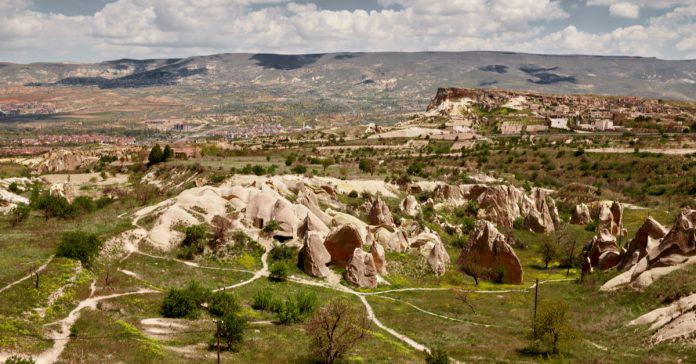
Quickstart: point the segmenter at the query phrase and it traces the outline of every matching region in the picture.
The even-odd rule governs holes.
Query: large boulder
[[[623,207],[620,203],[615,201],[610,205],[602,201],[599,203],[597,215],[598,225],[599,229],[606,229],[612,234],[617,236],[623,233],[622,230]]]
[[[592,267],[598,267],[603,270],[609,269],[618,264],[618,258],[621,254],[616,242],[616,237],[611,234],[607,228],[599,230],[601,231],[584,247],[584,256],[588,258]],[[599,264],[601,260],[603,264]]]
[[[276,201],[278,200],[278,195],[269,191],[254,190],[249,192],[248,199],[246,206],[246,216],[253,226],[257,228],[263,228],[272,218],[272,213],[274,209]]]
[[[660,239],[664,238],[668,231],[667,229],[653,218],[649,216],[637,231],[633,239],[629,242],[627,250],[624,254],[618,267],[620,270],[637,264],[639,260],[646,256],[648,251],[654,249],[659,245]]]
[[[523,190],[510,185],[483,185],[476,184],[459,189],[465,192],[465,198],[476,201],[479,207],[478,218],[493,222],[501,228],[512,228],[515,220],[522,217],[530,229],[541,232],[549,232],[554,230],[558,219],[558,213],[547,191],[536,188],[532,191],[531,197],[525,194]]]
[[[353,224],[347,224],[339,227],[330,232],[326,238],[324,244],[331,257],[331,263],[338,267],[342,268],[346,266],[352,257],[355,249],[361,248],[365,243],[358,229]]]
[[[298,256],[299,264],[303,271],[309,275],[316,277],[323,278],[327,277],[330,273],[330,269],[326,266],[331,260],[331,256],[325,247],[322,237],[318,233],[309,231],[304,240],[304,244]]]
[[[377,274],[377,269],[372,254],[366,252],[360,248],[355,248],[347,265],[346,270],[344,273],[344,278],[350,283],[361,288],[374,288],[378,285]]]
[[[484,279],[507,284],[521,284],[523,275],[521,264],[514,251],[507,241],[508,239],[496,229],[496,228],[491,222],[483,220],[478,220],[474,229],[470,236],[469,242],[463,247],[458,259],[457,263],[460,269],[464,272],[479,279]]]
[[[611,211],[615,229],[611,232],[615,235],[622,235],[623,221],[623,215],[624,209],[622,204],[615,200],[610,207],[610,211]]]
[[[696,255],[696,210],[690,210],[684,209],[677,217],[674,225],[671,230],[667,233],[658,246],[654,249],[648,250],[648,260],[651,267],[658,266],[667,266],[683,260],[687,257]]]
[[[572,212],[570,222],[571,224],[580,225],[585,225],[589,224],[592,220],[589,207],[586,204],[582,203],[577,205],[576,205]]]
[[[372,243],[370,251],[377,271],[380,275],[387,275],[386,264],[385,251],[383,247],[379,244],[375,242]]]
[[[300,222],[295,213],[292,203],[284,199],[277,199],[271,212],[270,219],[276,221],[279,227],[276,231],[273,232],[273,236],[288,239],[295,237],[295,231]]]
[[[399,205],[402,212],[409,217],[413,217],[417,216],[421,209],[421,208],[416,199],[413,195],[408,195]]]
[[[379,194],[372,205],[368,215],[368,219],[371,225],[377,225],[394,226],[394,221],[392,215],[386,203],[384,203]]]
[[[448,202],[456,203],[460,202],[464,200],[464,194],[460,186],[446,184],[442,184],[437,186],[434,190],[434,196],[438,199]]]
[[[425,257],[429,265],[435,274],[439,276],[444,274],[447,266],[451,260],[439,236],[427,228],[412,239],[411,247],[416,248],[423,257]]]
[[[326,236],[330,231],[328,227],[314,214],[308,213],[302,223],[298,226],[297,231],[297,239],[305,239],[310,232],[314,232],[319,234],[322,238]]]
[[[538,233],[545,233],[553,231],[555,226],[547,198],[546,194],[540,188],[535,188],[532,192],[532,200],[534,204],[533,208],[530,209],[525,219],[525,226],[531,230]]]
[[[382,226],[377,226],[372,232],[374,239],[374,241],[381,245],[386,251],[395,252],[405,252],[409,247],[409,243],[405,233],[402,229],[398,228]]]
[[[300,192],[297,197],[296,203],[300,204],[306,207],[325,224],[328,225],[331,223],[332,218],[325,213],[321,208],[318,201],[317,195],[311,190],[304,187],[300,189]]]

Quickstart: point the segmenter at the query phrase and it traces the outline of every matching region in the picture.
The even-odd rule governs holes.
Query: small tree
[[[31,207],[24,203],[19,203],[11,210],[10,215],[10,223],[13,228],[20,223],[26,220],[29,216],[31,211]]]
[[[231,313],[224,316],[218,323],[217,329],[214,337],[223,341],[226,345],[227,350],[236,351],[239,346],[243,341],[244,337],[244,333],[247,325],[245,320],[236,314]]]
[[[95,256],[99,253],[102,243],[95,234],[92,234],[81,231],[74,231],[70,232],[66,232],[63,236],[57,251],[56,256],[60,257],[64,257],[81,261],[84,266],[90,267]]]
[[[370,173],[370,175],[373,175],[376,170],[378,163],[373,159],[366,158],[359,161],[359,165],[358,166],[360,170],[366,173]]]
[[[233,226],[229,220],[219,215],[215,215],[212,220],[212,235],[210,241],[210,245],[213,250],[217,250],[225,241],[228,230]]]
[[[169,145],[166,145],[162,153],[162,157],[161,162],[165,162],[173,158],[174,157],[174,153],[172,149]]]
[[[151,150],[148,157],[148,166],[151,166],[161,162],[163,160],[164,154],[164,153],[162,149],[159,144],[155,144],[155,145]]]
[[[280,282],[287,280],[289,267],[284,261],[279,261],[271,264],[270,270],[269,279]]]
[[[366,315],[352,308],[347,300],[339,298],[334,298],[306,323],[305,329],[311,339],[311,349],[323,362],[328,364],[333,363],[354,347],[368,335],[370,327],[369,321]]]
[[[230,314],[236,313],[242,308],[233,294],[223,291],[219,291],[211,294],[208,303],[208,310],[211,315],[218,317],[224,317]]]
[[[565,345],[570,342],[578,336],[576,329],[572,327],[568,304],[564,301],[546,301],[540,305],[533,327],[531,338],[536,349],[538,351],[554,354],[560,354]]]
[[[458,301],[469,307],[473,313],[475,313],[475,309],[472,303],[471,297],[470,296],[470,292],[460,289],[455,289],[454,292],[454,298]]]
[[[557,240],[549,237],[545,237],[542,241],[539,248],[539,252],[544,263],[546,269],[548,269],[549,263],[553,260],[559,257],[560,251],[561,253],[561,248]]]

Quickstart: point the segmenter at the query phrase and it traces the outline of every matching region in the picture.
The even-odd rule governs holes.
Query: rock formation
[[[554,203],[547,201],[551,200],[546,191],[537,188],[532,191],[532,196],[527,196],[524,191],[513,186],[503,185],[477,185],[468,186],[465,193],[465,198],[477,201],[479,208],[478,217],[493,222],[502,228],[512,228],[515,220],[524,217],[526,226],[535,231],[547,233],[554,230],[558,214]]]
[[[362,248],[356,248],[351,255],[344,273],[344,278],[350,283],[361,288],[373,288],[377,286],[377,271],[372,255],[362,250]]]
[[[373,203],[369,212],[368,219],[371,225],[390,226],[394,226],[394,221],[391,213],[386,203],[384,203],[379,194]]]
[[[410,246],[406,235],[402,229],[391,227],[380,226],[371,231],[374,237],[374,241],[380,244],[386,251],[397,252],[405,252]]]
[[[449,256],[439,236],[427,229],[414,237],[410,247],[416,248],[427,261],[432,270],[439,276],[445,273],[446,267],[451,261]]]
[[[331,256],[325,247],[322,236],[315,232],[309,232],[304,240],[304,244],[298,255],[299,264],[303,271],[309,275],[316,277],[323,278],[327,277],[330,273],[330,269],[326,266],[331,260]]]
[[[375,242],[372,243],[370,252],[372,256],[377,272],[381,275],[387,275],[386,264],[385,252],[383,247],[379,244]]]
[[[416,199],[413,195],[408,195],[400,204],[400,208],[403,213],[409,217],[413,217],[417,216],[421,209],[421,208]]]
[[[662,238],[668,233],[667,229],[654,219],[652,217],[648,217],[637,231],[633,239],[629,242],[627,250],[624,254],[618,268],[621,269],[632,266],[638,263],[638,261],[647,255],[648,250],[654,250],[657,246]]]
[[[587,205],[583,203],[576,205],[572,212],[570,222],[571,224],[580,225],[585,225],[589,224],[592,220],[591,216],[590,211]]]
[[[507,238],[499,232],[491,222],[483,220],[478,220],[474,230],[470,235],[469,241],[465,247],[463,247],[457,262],[460,269],[467,274],[479,279],[484,279],[502,283],[513,284],[522,284],[522,273],[523,275],[521,264],[514,251],[507,242]]]
[[[616,243],[616,239],[607,228],[599,230],[601,231],[583,248],[584,256],[589,259],[590,264],[593,268],[597,267],[604,270],[614,267],[618,263],[620,252]]]
[[[330,232],[326,238],[324,244],[331,257],[331,263],[338,267],[342,268],[346,266],[352,257],[356,249],[362,249],[362,245],[365,243],[358,229],[353,224],[347,224],[339,227]]]

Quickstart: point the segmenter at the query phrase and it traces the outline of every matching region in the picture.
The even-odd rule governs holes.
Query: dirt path
[[[55,255],[51,255],[47,261],[42,265],[36,269],[25,276],[9,284],[2,288],[0,288],[0,293],[1,293],[10,288],[30,278],[35,274],[44,270],[47,266],[53,259]]]

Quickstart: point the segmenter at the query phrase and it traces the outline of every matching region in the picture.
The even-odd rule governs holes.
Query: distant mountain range
[[[421,98],[424,103],[434,94],[437,88],[448,86],[516,89],[552,93],[584,93],[692,100],[696,99],[696,60],[664,60],[652,58],[572,55],[543,55],[501,52],[477,52],[362,53],[345,53],[290,55],[264,54],[221,54],[180,59],[119,60],[90,64],[46,63],[18,64],[0,62],[0,85],[58,85],[97,86],[101,88],[122,88],[182,85],[193,87],[263,89],[293,94],[306,93],[323,96],[340,95],[371,96],[402,99]]]

